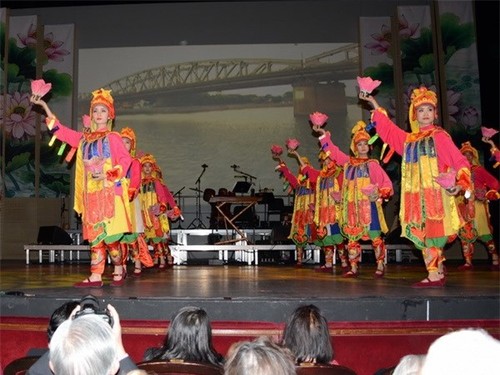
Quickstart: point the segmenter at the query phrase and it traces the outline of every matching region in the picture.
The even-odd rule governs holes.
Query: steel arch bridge
[[[157,67],[132,74],[104,85],[106,89],[111,89],[114,99],[120,101],[132,101],[140,99],[152,99],[158,96],[178,95],[180,93],[218,91],[256,87],[291,84],[301,81],[319,82],[324,81],[334,81],[353,78],[359,73],[359,51],[358,44],[351,44],[304,59],[225,59],[195,61]],[[78,96],[80,100],[89,100],[89,93]]]

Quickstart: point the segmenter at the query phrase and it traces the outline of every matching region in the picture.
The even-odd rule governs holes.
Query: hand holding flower
[[[296,151],[300,144],[300,142],[296,139],[288,139],[286,142],[286,146],[288,150],[289,153],[291,153],[294,151]]]
[[[360,93],[361,93],[365,96],[367,96],[373,92],[381,83],[382,82],[378,80],[374,80],[370,77],[359,77],[358,75],[357,80],[360,89]]]
[[[320,112],[315,112],[309,115],[310,122],[311,122],[313,126],[313,130],[318,131],[325,125],[328,119],[327,115]]]

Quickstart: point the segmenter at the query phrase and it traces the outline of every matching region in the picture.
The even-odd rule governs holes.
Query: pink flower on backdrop
[[[442,187],[445,189],[449,189],[455,186],[456,182],[456,171],[452,170],[448,172],[440,173],[434,180]]]
[[[62,48],[64,42],[54,40],[54,36],[52,32],[50,32],[44,35],[44,40],[43,44],[44,48],[44,52],[49,60],[56,61],[60,62],[64,60],[63,56],[69,55],[71,53],[67,50]],[[18,33],[18,37],[22,44],[27,47],[35,48],[36,44],[37,35],[36,28],[36,24],[31,24],[26,34]]]
[[[374,80],[370,77],[359,77],[358,75],[357,80],[361,92],[362,92],[366,94],[371,94],[382,82],[378,80]]]
[[[299,147],[300,143],[297,139],[288,139],[286,142],[286,146],[288,150],[294,151]]]
[[[52,85],[51,83],[47,83],[42,79],[38,79],[40,80],[33,80],[31,83],[31,88],[32,94],[41,96],[42,97],[48,93],[51,89]]]
[[[470,107],[465,108],[462,115],[462,123],[465,128],[472,129],[477,128],[478,121],[479,117],[479,114],[476,108],[472,106],[468,106]]]
[[[16,92],[12,95],[7,95],[7,105],[4,112],[2,107],[0,118],[2,123],[4,124],[6,133],[11,135],[14,138],[19,139],[26,137],[35,136],[36,132],[35,121],[35,113],[32,109],[32,105],[29,99],[31,94],[27,93],[22,93]],[[5,112],[5,118],[1,117]]]
[[[389,52],[391,46],[392,36],[391,30],[390,26],[383,24],[380,29],[380,33],[375,33],[371,34],[372,39],[376,42],[367,43],[364,47],[370,50],[372,55],[380,55]],[[407,39],[413,37],[416,33],[419,27],[419,23],[410,25],[404,15],[402,15],[398,18],[399,24],[399,34],[402,38]]]
[[[489,128],[482,126],[481,128],[481,132],[483,137],[490,138],[492,137],[499,132],[499,131],[495,129]]]
[[[315,112],[311,114],[310,113],[309,118],[311,122],[314,126],[324,126],[326,123],[328,119],[328,117],[327,115],[320,112]]]
[[[21,43],[25,46],[33,48],[36,47],[37,34],[36,31],[36,25],[32,23],[29,28],[27,33],[25,34],[18,33],[17,35]]]
[[[64,56],[70,55],[70,52],[62,47],[65,42],[54,40],[54,36],[52,32],[44,35],[44,40],[45,52],[49,60],[55,61],[59,62],[64,61]]]
[[[277,157],[281,155],[282,155],[283,151],[282,147],[278,145],[272,145],[271,150],[272,155]]]

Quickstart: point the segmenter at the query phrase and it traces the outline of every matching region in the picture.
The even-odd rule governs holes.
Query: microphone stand
[[[182,206],[181,203],[182,199],[181,197],[181,193],[185,188],[185,186],[183,187],[175,193],[173,195],[174,197],[178,196],[178,198],[177,200],[179,208],[183,207]],[[182,221],[184,221],[180,219],[178,220],[178,224],[176,228],[177,229],[183,229],[182,225]]]
[[[203,169],[201,173],[195,183],[196,185],[196,189],[197,193],[196,198],[196,216],[186,229],[194,228],[197,229],[203,228],[201,229],[206,229],[206,227],[201,219],[201,178],[205,172],[205,171],[208,166],[204,163],[202,166]]]

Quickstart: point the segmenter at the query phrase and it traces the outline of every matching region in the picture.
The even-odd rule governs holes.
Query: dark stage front
[[[123,319],[135,319],[168,320],[177,309],[186,305],[195,305],[205,308],[213,321],[251,321],[284,322],[289,313],[299,304],[312,303],[320,307],[328,320],[349,322],[390,321],[490,320],[500,318],[500,293],[499,272],[491,271],[485,261],[479,261],[473,271],[463,272],[457,270],[458,264],[448,264],[447,286],[439,289],[413,289],[410,285],[426,276],[424,267],[420,262],[388,264],[385,279],[374,279],[375,266],[367,263],[361,264],[360,277],[356,279],[342,278],[339,264],[334,274],[316,273],[312,265],[297,270],[293,265],[268,265],[250,266],[241,264],[217,265],[180,265],[163,272],[153,269],[145,270],[141,278],[128,277],[123,287],[110,287],[112,267],[107,266],[105,277],[105,286],[100,289],[74,289],[72,284],[88,276],[89,264],[84,262],[31,263],[27,265],[20,261],[2,261],[0,283],[1,316],[49,317],[53,310],[69,299],[78,299],[90,293],[115,306]]]

